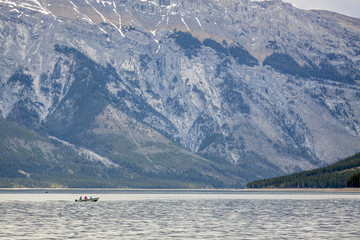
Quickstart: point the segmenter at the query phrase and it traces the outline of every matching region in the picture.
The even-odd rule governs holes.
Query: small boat
[[[83,199],[75,199],[75,202],[94,202],[98,201],[99,197],[95,198],[91,198]]]

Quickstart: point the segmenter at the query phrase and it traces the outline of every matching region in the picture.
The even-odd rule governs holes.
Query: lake
[[[360,239],[359,219],[360,215],[360,192],[321,191],[264,191],[242,190],[236,191],[165,190],[140,190],[48,189],[15,190],[3,189],[0,192],[0,239],[155,239],[335,239]],[[100,198],[98,202],[77,202],[73,200],[85,195]]]

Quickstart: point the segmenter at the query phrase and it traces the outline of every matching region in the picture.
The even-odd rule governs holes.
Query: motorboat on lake
[[[89,198],[83,199],[85,198],[75,199],[75,202],[94,202],[98,201],[99,197],[95,198]]]

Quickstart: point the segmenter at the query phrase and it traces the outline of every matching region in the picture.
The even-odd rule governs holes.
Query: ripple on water
[[[96,203],[76,203],[72,201],[44,201],[40,202],[14,201],[0,201],[0,213],[3,221],[0,227],[0,239],[67,239],[71,238],[82,239],[106,238],[125,239],[327,239],[359,239],[358,220],[360,213],[360,198],[348,199],[337,198],[301,199],[262,199],[258,197],[244,199],[228,198],[194,198],[188,197],[184,199],[179,196],[168,199],[124,200],[123,195],[121,200],[105,201],[100,201]]]

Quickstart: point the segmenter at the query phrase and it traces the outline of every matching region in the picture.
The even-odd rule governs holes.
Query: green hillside
[[[359,187],[360,167],[360,153],[323,168],[316,169],[285,176],[274,178],[256,181],[248,183],[247,187],[250,188],[334,188],[355,187]]]
[[[108,106],[91,124],[91,130],[86,134],[87,146],[101,156],[111,159],[112,163],[103,162],[97,159],[92,159],[81,153],[79,149],[55,139],[44,137],[17,124],[0,118],[0,188],[25,187],[36,187],[101,188],[105,187],[110,188],[128,187],[133,188],[222,188],[227,187],[238,188],[244,185],[239,177],[241,169],[229,164],[223,164],[215,163],[188,152],[151,129],[117,112]],[[122,118],[124,122],[118,122],[117,127],[108,128],[108,122],[101,120],[111,116]],[[110,148],[113,154],[107,154]]]
[[[45,138],[14,123],[0,118],[0,187],[109,187],[116,186],[116,180],[109,181],[110,174],[107,168],[98,162],[89,160],[82,157],[71,148],[55,141]]]

